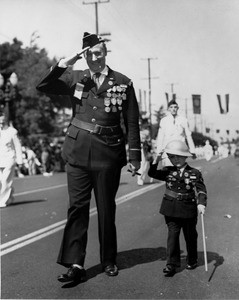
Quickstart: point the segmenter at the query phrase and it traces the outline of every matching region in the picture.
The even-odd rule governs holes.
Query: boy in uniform
[[[198,212],[204,214],[207,201],[207,192],[201,172],[197,169],[190,167],[185,160],[192,155],[189,151],[187,146],[183,141],[177,140],[173,140],[166,145],[165,151],[173,166],[167,166],[157,171],[157,167],[159,160],[158,156],[151,164],[148,175],[153,178],[166,182],[166,188],[160,209],[160,213],[164,215],[168,229],[167,250],[167,263],[163,271],[167,277],[173,276],[176,272],[176,268],[180,266],[180,246],[179,239],[181,228],[183,231],[186,243],[187,255],[187,264],[186,269],[191,270],[197,268],[197,242],[198,234],[196,229]]]

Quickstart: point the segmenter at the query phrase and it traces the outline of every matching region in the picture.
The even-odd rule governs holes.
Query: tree
[[[0,55],[1,53],[0,64],[1,68],[0,72],[8,76],[14,71],[18,77],[18,97],[14,101],[10,101],[10,115],[12,118],[13,125],[17,128],[21,137],[27,139],[33,135],[41,134],[45,134],[49,135],[54,134],[56,130],[55,126],[56,112],[57,112],[56,105],[46,96],[36,91],[36,86],[42,76],[50,66],[56,63],[55,59],[52,60],[48,58],[47,53],[45,49],[40,49],[35,45],[25,48],[22,47],[22,43],[15,38],[12,44],[8,43],[9,42],[0,45]]]
[[[15,69],[14,69],[16,61],[21,60],[23,56],[22,46],[22,42],[18,41],[15,37],[12,44],[8,43],[4,43],[0,45],[0,65],[1,73],[6,74],[4,73],[8,73],[10,74],[13,72],[15,72]]]

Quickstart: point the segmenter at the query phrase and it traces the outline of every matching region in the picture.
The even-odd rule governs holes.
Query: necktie
[[[93,77],[95,83],[97,87],[98,90],[100,86],[100,83],[99,78],[101,74],[102,73],[98,72],[94,74]]]

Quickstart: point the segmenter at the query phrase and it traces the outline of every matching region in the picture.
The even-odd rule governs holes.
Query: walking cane
[[[207,260],[206,244],[205,236],[204,223],[204,217],[202,213],[201,212],[201,216],[202,230],[203,243],[204,255],[205,269],[206,273],[208,271]]]

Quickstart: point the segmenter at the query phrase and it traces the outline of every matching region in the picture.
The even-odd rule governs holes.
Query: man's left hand
[[[131,170],[132,174],[132,176],[135,176],[137,171],[140,169],[140,162],[138,161],[131,161],[129,164],[129,169]]]

